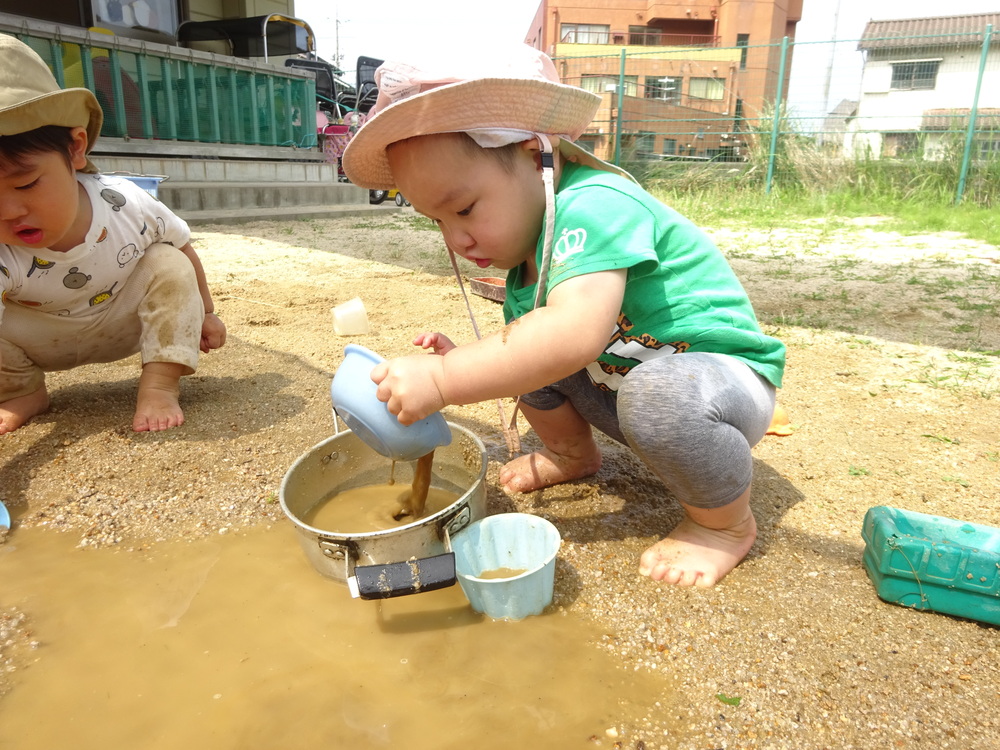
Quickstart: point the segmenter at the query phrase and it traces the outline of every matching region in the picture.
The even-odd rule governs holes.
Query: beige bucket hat
[[[88,137],[87,153],[92,149],[99,135],[103,121],[103,112],[94,94],[86,88],[60,89],[55,78],[41,57],[24,43],[10,35],[0,34],[0,137],[27,132],[44,126],[85,127]],[[88,160],[83,172],[98,172],[97,168]]]
[[[343,169],[352,183],[365,188],[391,189],[395,187],[385,150],[393,143],[415,136],[452,132],[484,133],[498,144],[525,140],[537,133],[559,137],[559,150],[569,159],[630,177],[626,172],[599,159],[571,142],[579,138],[590,124],[600,104],[600,96],[560,82],[556,67],[546,54],[525,44],[470,56],[454,52],[442,62],[420,65],[386,61],[374,73],[379,95],[365,123],[351,139],[343,155]],[[475,136],[480,145],[487,145]]]

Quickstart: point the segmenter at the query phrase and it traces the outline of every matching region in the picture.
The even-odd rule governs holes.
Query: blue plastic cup
[[[474,610],[495,619],[519,620],[531,615],[539,615],[552,602],[554,591],[555,560],[561,541],[558,529],[544,518],[525,513],[504,513],[487,517],[470,525],[451,540],[459,583]],[[492,577],[499,572],[503,577]]]
[[[367,348],[354,344],[347,344],[344,359],[335,373],[331,386],[331,396],[334,410],[350,430],[375,451],[393,460],[413,461],[451,442],[451,433],[443,416],[438,412],[410,425],[402,425],[395,416],[389,412],[386,404],[377,399],[377,386],[371,379],[372,368],[385,360]]]

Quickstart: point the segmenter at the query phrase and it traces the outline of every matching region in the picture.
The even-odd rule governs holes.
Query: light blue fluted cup
[[[496,619],[520,620],[528,616],[541,614],[552,601],[554,593],[555,560],[562,540],[558,529],[546,519],[526,513],[501,513],[476,521],[451,539],[459,583],[474,610]],[[499,572],[503,577],[492,577]]]
[[[413,461],[451,442],[451,433],[443,416],[437,413],[409,425],[402,425],[395,416],[389,412],[386,404],[376,397],[377,386],[371,379],[371,370],[385,359],[365,347],[349,343],[345,348],[343,361],[336,371],[331,386],[331,397],[335,413],[343,420],[347,427],[372,449],[392,460]]]

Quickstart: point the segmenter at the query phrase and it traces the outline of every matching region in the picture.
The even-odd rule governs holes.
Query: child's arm
[[[219,348],[224,345],[226,338],[226,328],[224,323],[215,313],[215,309],[203,267],[199,257],[190,243],[186,243],[180,249],[188,258],[194,268],[199,291],[203,301],[206,313],[202,328],[200,350],[204,352]]]
[[[551,291],[546,305],[514,321],[499,332],[433,357],[418,355],[394,359],[381,364],[372,371],[372,380],[378,384],[377,395],[402,424],[408,424],[423,418],[450,404],[466,404],[525,393],[550,384],[580,370],[597,359],[609,341],[621,310],[627,270],[616,270],[582,275],[560,283]]]

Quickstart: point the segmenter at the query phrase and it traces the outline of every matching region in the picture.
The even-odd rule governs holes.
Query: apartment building
[[[602,106],[580,143],[604,158],[612,158],[617,144],[624,153],[646,158],[739,159],[746,146],[746,134],[751,122],[767,115],[786,93],[791,60],[786,56],[783,81],[781,77],[782,37],[793,38],[802,10],[801,0],[542,0],[524,41],[546,52],[556,63],[563,81],[602,95]]]

